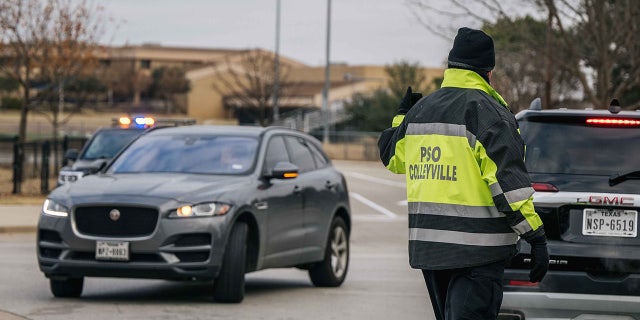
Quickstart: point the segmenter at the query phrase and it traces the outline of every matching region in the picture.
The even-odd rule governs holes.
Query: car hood
[[[211,200],[216,200],[223,195],[247,186],[250,180],[249,176],[233,176],[163,173],[150,173],[146,174],[100,174],[87,176],[77,182],[54,190],[50,196],[57,197],[64,197],[92,199],[112,200],[117,197],[147,197],[169,199],[180,201],[197,201],[201,198]]]

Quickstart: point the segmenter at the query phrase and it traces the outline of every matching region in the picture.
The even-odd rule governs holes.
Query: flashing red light
[[[589,118],[585,120],[587,124],[616,127],[631,127],[640,126],[640,120],[636,119],[609,118]]]
[[[557,187],[552,184],[548,183],[540,183],[534,182],[531,184],[533,189],[538,192],[558,192],[559,190]]]
[[[521,280],[509,280],[509,285],[513,286],[530,287],[538,287],[539,285],[539,283],[537,282],[533,282]]]

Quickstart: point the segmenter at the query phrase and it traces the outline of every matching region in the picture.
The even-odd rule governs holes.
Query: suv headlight
[[[227,204],[215,202],[211,202],[207,203],[204,203],[192,205],[188,205],[182,206],[172,211],[169,215],[170,218],[181,218],[196,217],[217,216],[224,215],[230,210],[231,206]]]
[[[43,205],[43,212],[48,215],[56,216],[61,217],[68,217],[68,208],[52,200],[48,199],[46,199]]]

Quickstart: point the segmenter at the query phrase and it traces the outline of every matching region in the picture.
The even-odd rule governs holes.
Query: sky
[[[115,28],[109,30],[103,42],[110,45],[138,45],[149,43],[167,46],[242,49],[259,48],[276,52],[276,0],[105,0],[106,15],[114,19]],[[386,65],[406,61],[425,67],[443,67],[452,41],[430,34],[417,20],[404,0],[332,0],[329,54],[331,63],[346,63],[350,65]],[[280,32],[279,51],[280,55],[314,66],[322,66],[326,64],[327,20],[327,0],[280,0]]]

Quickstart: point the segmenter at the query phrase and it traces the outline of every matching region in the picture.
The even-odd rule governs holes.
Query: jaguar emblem
[[[109,213],[109,218],[113,221],[118,221],[121,215],[120,211],[116,209],[112,209]]]

